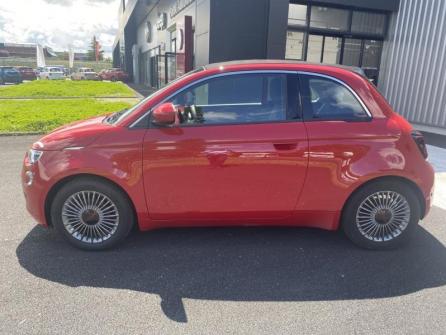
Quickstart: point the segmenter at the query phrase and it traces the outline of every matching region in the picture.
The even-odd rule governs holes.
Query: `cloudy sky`
[[[70,45],[77,51],[85,51],[88,47],[92,37],[96,35],[102,46],[107,56],[110,56],[112,46],[118,26],[118,12],[120,0],[0,0],[0,42],[17,43],[39,43],[51,47],[57,51],[67,50]]]

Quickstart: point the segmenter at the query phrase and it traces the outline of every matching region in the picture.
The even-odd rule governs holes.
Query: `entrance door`
[[[307,140],[306,131],[301,119],[287,120],[297,105],[297,83],[292,95],[288,95],[287,74],[251,74],[228,74],[209,79],[179,93],[168,101],[179,107],[180,125],[170,128],[152,128],[147,131],[144,142],[144,181],[149,212],[152,219],[186,220],[257,219],[285,218],[294,212],[306,174],[307,164]]]

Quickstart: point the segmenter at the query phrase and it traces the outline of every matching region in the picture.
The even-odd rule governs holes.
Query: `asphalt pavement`
[[[40,228],[26,211],[19,179],[22,159],[27,148],[37,137],[0,137],[0,334],[393,334],[445,334],[446,327],[446,207],[437,201],[430,214],[421,224],[413,241],[402,249],[384,252],[365,251],[352,245],[342,234],[317,230],[288,228],[276,229],[259,228],[221,229],[175,229],[133,234],[120,248],[111,251],[91,253],[75,249],[65,243],[54,231]],[[439,178],[443,178],[443,164],[440,158],[437,163]],[[446,152],[433,150],[439,156]]]

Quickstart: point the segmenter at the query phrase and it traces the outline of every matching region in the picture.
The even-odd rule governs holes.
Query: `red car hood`
[[[58,128],[43,137],[37,142],[33,144],[33,149],[44,150],[62,150],[71,147],[84,147],[91,144],[106,130],[110,129],[110,125],[102,122],[105,116],[101,116],[81,121],[78,121]]]

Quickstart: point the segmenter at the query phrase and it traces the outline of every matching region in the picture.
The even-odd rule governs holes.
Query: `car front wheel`
[[[406,242],[410,238],[420,219],[421,213],[419,202],[411,187],[403,183],[391,181],[380,181],[368,185],[360,189],[354,193],[344,208],[342,219],[342,227],[347,236],[356,244],[361,247],[369,249],[390,249],[395,248]]]
[[[91,178],[84,178],[80,179],[76,179],[64,185],[58,192],[54,198],[51,208],[51,216],[52,222],[55,227],[70,243],[79,248],[87,250],[101,250],[110,248],[123,241],[129,233],[135,221],[134,214],[128,198],[121,190],[112,184]]]

